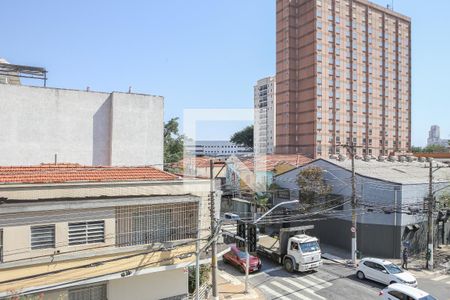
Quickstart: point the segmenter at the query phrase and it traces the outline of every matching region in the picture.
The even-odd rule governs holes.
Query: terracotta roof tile
[[[270,171],[274,170],[277,165],[284,164],[289,164],[295,167],[301,166],[307,164],[313,160],[303,155],[297,154],[270,154],[270,155],[251,157],[253,158],[247,158],[241,162],[250,170],[254,170],[255,161],[259,172],[260,171]]]
[[[60,164],[43,164],[36,166],[0,166],[0,183],[58,183],[71,182],[128,181],[157,181],[174,180],[180,177],[173,174],[148,166],[138,167],[119,167],[97,166],[85,166],[77,164],[70,164],[62,163]]]

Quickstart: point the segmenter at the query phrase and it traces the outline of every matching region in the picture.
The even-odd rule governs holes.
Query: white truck
[[[292,272],[297,271],[304,272],[316,269],[322,265],[321,252],[317,238],[305,234],[306,230],[314,229],[314,225],[307,225],[309,226],[304,226],[288,228],[281,228],[280,231],[279,236],[276,238],[269,236],[260,236],[257,250],[260,255],[268,257],[279,264],[283,265],[287,272]]]

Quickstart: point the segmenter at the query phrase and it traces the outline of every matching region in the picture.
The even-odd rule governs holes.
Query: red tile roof
[[[259,156],[252,158],[248,158],[243,160],[243,164],[252,171],[254,169],[255,161],[259,171],[265,170],[266,171],[273,171],[277,165],[284,164],[289,164],[295,167],[302,166],[312,161],[313,160],[303,155],[297,154],[269,154],[271,155]]]
[[[76,182],[91,182],[126,181],[159,181],[176,180],[178,176],[149,166],[137,167],[119,167],[97,166],[85,166],[77,164],[62,164],[43,164],[35,166],[0,166],[0,183],[53,183]]]
[[[210,161],[212,158],[215,167],[224,165],[226,161],[215,158],[203,156],[205,157],[186,157],[181,160],[175,164],[178,167],[183,168],[184,164],[190,165],[194,165],[194,162],[197,168],[209,168],[210,166]]]

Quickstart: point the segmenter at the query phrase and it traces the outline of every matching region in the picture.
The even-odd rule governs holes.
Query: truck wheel
[[[286,258],[288,259],[285,259],[284,263],[284,267],[287,272],[292,273],[294,270],[294,265],[291,259],[290,258]]]

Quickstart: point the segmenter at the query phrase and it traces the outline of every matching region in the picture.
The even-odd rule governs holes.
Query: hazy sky
[[[26,64],[45,67],[49,72],[48,86],[79,89],[90,86],[91,90],[106,91],[128,91],[129,85],[135,91],[165,96],[165,119],[183,115],[184,108],[251,108],[253,104],[253,84],[258,79],[275,73],[275,0],[205,0],[89,1],[85,0],[71,1],[44,0],[38,1],[6,0],[1,2],[0,26],[2,30],[0,44],[0,56],[15,64]],[[413,145],[423,145],[426,141],[427,133],[431,124],[440,124],[443,137],[450,136],[450,0],[422,1],[396,0],[394,10],[412,17],[413,27],[412,45],[413,103]],[[198,136],[202,139],[227,139],[236,130],[244,126],[243,122],[210,122]],[[384,5],[392,0],[376,0],[375,2]]]

